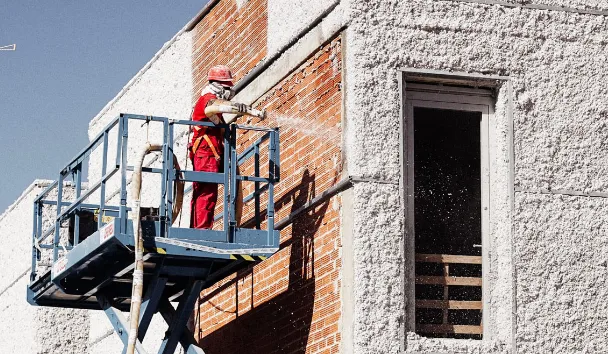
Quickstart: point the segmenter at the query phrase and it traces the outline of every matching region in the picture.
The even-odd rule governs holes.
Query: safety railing
[[[104,205],[105,200],[106,184],[119,170],[121,163],[121,152],[120,145],[123,141],[119,139],[116,157],[111,169],[107,169],[109,133],[118,126],[118,136],[122,135],[123,125],[119,117],[111,122],[82,150],[60,171],[59,178],[48,186],[34,201],[34,213],[32,243],[32,268],[31,279],[35,279],[37,262],[41,260],[42,250],[52,250],[52,258],[48,261],[55,262],[58,258],[60,248],[67,252],[80,242],[80,210],[99,210],[101,215],[106,211],[119,212],[118,208]],[[95,149],[101,146],[103,157],[102,176],[98,182],[88,187],[83,194],[83,164]],[[61,223],[70,217],[74,216],[74,238],[71,245],[60,244],[61,232]],[[70,178],[75,192],[75,200],[71,202],[64,201],[64,187]],[[54,216],[49,216],[51,223],[49,228],[43,229],[44,216],[43,211],[46,206],[55,206],[56,212]],[[100,204],[95,204],[82,203],[100,188]],[[98,229],[103,225],[103,217],[98,217]],[[53,197],[49,196],[53,192],[57,194]]]
[[[164,117],[122,114],[111,122],[79,153],[60,171],[59,178],[45,189],[34,201],[32,245],[32,282],[35,278],[37,265],[41,262],[42,250],[52,251],[52,256],[48,260],[52,264],[57,261],[61,252],[68,252],[87,236],[82,233],[80,219],[84,210],[97,215],[96,228],[100,229],[108,220],[104,216],[118,218],[119,233],[126,233],[129,211],[128,202],[128,172],[134,169],[128,165],[129,141],[129,122],[139,121],[143,124],[162,124],[163,147],[160,157],[161,168],[144,167],[142,172],[161,175],[159,206],[160,237],[166,237],[168,229],[174,222],[172,214],[175,184],[179,182],[203,182],[223,185],[223,196],[224,209],[221,217],[226,235],[226,242],[234,242],[236,229],[236,213],[237,181],[251,182],[255,183],[255,192],[245,199],[256,198],[256,226],[260,227],[260,195],[267,192],[266,223],[269,241],[274,233],[274,184],[278,182],[280,175],[279,134],[277,129],[242,125],[215,125],[209,122],[197,122],[189,120],[174,120]],[[196,126],[224,128],[223,172],[216,173],[177,169],[173,163],[176,126],[189,127]],[[100,178],[97,182],[84,186],[83,181],[84,165],[97,148],[101,148],[101,165]],[[239,131],[256,131],[264,134],[243,152],[237,155],[237,136]],[[119,180],[118,195],[119,205],[108,205],[107,184],[115,175]],[[238,175],[238,165],[255,155],[256,166],[253,175]],[[268,149],[268,176],[260,176],[259,159],[262,146],[266,142]],[[73,225],[68,243],[62,233],[62,225],[67,219]],[[110,159],[110,135],[116,132],[116,154]],[[66,198],[65,187],[69,182],[74,190],[74,198]],[[55,207],[54,215],[45,215],[44,210],[49,207]],[[98,203],[87,203],[94,195]],[[51,225],[45,228],[45,221]]]
[[[280,169],[278,163],[280,160],[279,155],[279,143],[278,136],[271,130],[266,130],[263,135],[256,140],[242,152],[238,156],[236,160],[239,172],[245,164],[251,159],[253,159],[253,170],[255,176],[259,176],[262,163],[261,158],[261,151],[263,143],[273,144],[276,154],[275,178],[278,182],[280,178]],[[261,217],[262,213],[261,206],[261,198],[262,194],[267,193],[271,185],[268,181],[253,178],[249,178],[245,176],[237,175],[237,179],[241,181],[246,181],[251,180],[254,184],[253,192],[243,197],[242,202],[246,204],[253,200],[254,202],[254,215],[253,219],[246,222],[245,226],[251,225],[259,229],[261,228]],[[215,216],[214,221],[218,221],[222,219],[223,215],[219,214]],[[271,142],[273,138],[275,141]]]

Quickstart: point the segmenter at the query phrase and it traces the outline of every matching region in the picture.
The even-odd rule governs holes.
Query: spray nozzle
[[[263,110],[256,110],[252,109],[251,112],[256,114],[252,114],[261,120],[265,120],[267,116],[267,113],[265,109]]]

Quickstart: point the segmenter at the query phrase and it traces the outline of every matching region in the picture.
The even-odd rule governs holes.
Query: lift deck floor
[[[201,281],[203,290],[226,276],[254,262],[263,260],[275,253],[278,247],[267,247],[269,236],[268,231],[247,229],[236,229],[234,243],[226,243],[226,233],[222,231],[169,228],[167,238],[157,236],[160,229],[159,222],[143,221],[142,228],[145,249],[144,258],[144,290],[158,278],[162,278],[165,282],[162,297],[171,301],[178,301],[184,295],[192,281]],[[131,221],[127,225],[128,233],[116,233],[120,228],[116,219],[88,237],[56,262],[53,267],[28,286],[28,302],[35,305],[88,309],[101,309],[100,300],[107,299],[113,307],[122,310],[129,310],[132,285],[132,271],[134,267],[134,241]],[[278,230],[272,237],[278,239]]]

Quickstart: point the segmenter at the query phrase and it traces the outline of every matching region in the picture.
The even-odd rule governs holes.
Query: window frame
[[[414,107],[480,112],[482,116],[480,125],[481,181],[481,204],[482,232],[481,236],[482,260],[482,341],[491,339],[489,305],[488,307],[490,265],[489,254],[491,248],[490,241],[491,194],[490,185],[491,172],[490,123],[494,115],[494,94],[491,90],[452,86],[404,82],[403,91],[404,97],[402,101],[403,137],[403,155],[404,169],[403,186],[406,227],[405,243],[406,277],[409,281],[406,286],[405,293],[407,297],[406,308],[408,321],[406,326],[408,332],[416,332],[415,305],[415,265],[414,170]]]

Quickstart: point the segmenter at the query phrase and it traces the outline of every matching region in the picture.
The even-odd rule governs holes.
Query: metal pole
[[[36,269],[36,263],[38,256],[38,250],[36,247],[38,229],[37,231],[38,220],[37,222],[38,214],[39,204],[36,200],[34,203],[33,218],[33,222],[32,227],[33,225],[32,240],[32,257],[31,266],[30,281],[33,281],[35,279]]]
[[[275,137],[276,131],[271,133],[272,135],[269,141],[269,174],[268,195],[267,218],[267,228],[268,232],[267,239],[267,245],[275,245],[274,242],[274,189],[276,157],[276,139]]]
[[[119,216],[121,220],[120,231],[122,233],[126,233],[127,223],[127,177],[127,169],[128,139],[128,119],[124,117],[120,117],[120,121],[122,136],[119,137],[119,146],[121,158],[120,166],[121,174],[121,198]]]
[[[194,305],[200,294],[201,289],[204,281],[198,280],[196,281],[191,281],[184,291],[183,297],[179,304],[175,314],[173,317],[168,329],[169,337],[163,341],[158,352],[160,354],[169,354],[174,352],[183,334],[189,317]]]
[[[106,175],[107,171],[108,144],[108,131],[104,131],[103,142],[102,168],[101,175],[102,178],[100,194],[100,204],[98,220],[98,230],[103,226],[103,218],[105,206],[106,182],[103,178]]]
[[[260,202],[260,182],[254,182],[255,188],[254,192],[255,214],[255,219],[256,229],[261,229],[261,220],[260,215],[261,211]],[[254,176],[260,177],[260,145],[256,144],[254,152]]]
[[[166,165],[168,170],[167,181],[167,198],[166,196],[167,204],[167,221],[166,225],[167,229],[172,226],[173,222],[173,210],[174,206],[173,201],[173,193],[175,180],[177,172],[173,163],[173,159],[175,155],[173,148],[174,140],[173,136],[174,132],[174,122],[168,122],[167,131],[166,136],[165,143],[167,147],[166,161]]]
[[[226,236],[226,242],[230,242],[229,231],[229,192],[230,176],[229,172],[230,166],[229,167],[230,153],[230,129],[225,129],[224,134],[224,151],[223,166],[224,182],[223,189],[224,193],[223,204],[223,221],[224,229]]]
[[[74,235],[73,246],[79,245],[80,227],[80,219],[79,212],[81,209],[79,206],[74,213]],[[82,190],[81,186],[82,180],[82,163],[79,163],[76,167],[75,173],[76,195],[76,199],[80,198]]]
[[[37,223],[36,230],[37,228],[36,237],[38,238],[38,242],[43,242],[43,241],[40,237],[42,236],[43,230],[42,214],[42,210],[44,206],[41,200],[38,202],[38,210]]]
[[[168,173],[167,166],[168,168],[167,160],[168,156],[167,135],[167,119],[163,119],[163,140],[162,155],[161,162],[162,160],[161,175],[161,192],[159,204],[160,230],[160,237],[166,237],[165,230],[167,218],[167,210],[166,206],[167,188]]]
[[[237,130],[235,126],[231,124],[230,131],[231,129],[230,150],[231,154],[230,159],[230,184],[229,188],[230,192],[229,215],[230,215],[229,226],[229,238],[228,242],[234,242],[235,238],[236,228],[236,199],[238,191],[237,188],[237,178],[238,166],[236,146],[237,134]]]
[[[111,306],[108,298],[105,295],[99,294],[96,296],[101,308],[106,314],[117,334],[125,346],[127,345],[129,334],[128,323],[121,311]],[[145,354],[147,353],[139,340],[137,340],[135,346],[136,349],[139,354]]]
[[[56,210],[57,212],[55,222],[55,233],[53,245],[53,263],[57,261],[58,257],[58,251],[60,240],[60,227],[61,221],[60,223],[59,216],[61,215],[62,199],[64,178],[63,170],[60,174],[58,181],[58,187],[57,205]]]
[[[168,278],[155,277],[150,283],[143,301],[140,314],[138,334],[138,340],[143,342],[145,336],[151,323],[153,316],[156,312],[165,288]]]
[[[280,140],[279,131],[277,127],[272,133],[273,136],[275,140],[275,150],[274,171],[275,175],[274,176],[274,181],[272,182],[276,183],[280,181],[281,170],[280,165],[281,164],[280,157]]]
[[[187,354],[205,354],[201,348],[197,346],[194,336],[187,328],[185,328],[179,340],[180,343],[184,349]],[[176,316],[176,311],[167,299],[163,299],[159,305],[159,311],[166,323],[170,325],[173,321]]]

